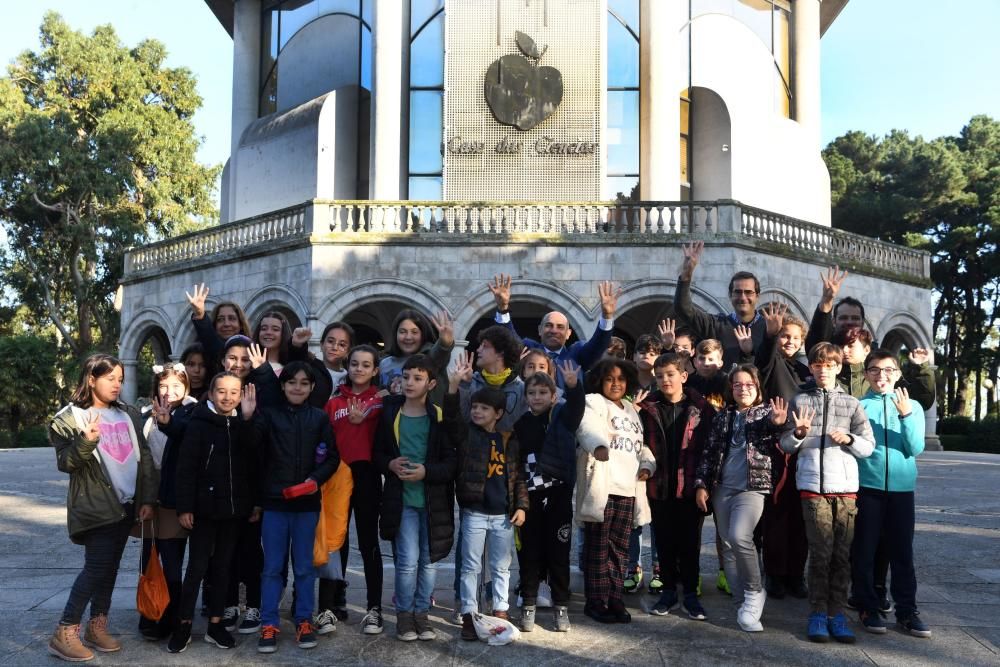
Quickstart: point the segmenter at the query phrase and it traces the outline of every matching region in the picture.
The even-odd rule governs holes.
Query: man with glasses
[[[740,270],[731,277],[728,292],[733,311],[727,314],[723,313],[712,315],[694,307],[690,292],[693,273],[701,258],[704,248],[703,241],[697,241],[682,247],[684,259],[675,292],[674,307],[678,327],[685,327],[692,331],[698,341],[713,338],[722,342],[724,369],[740,362],[742,356],[735,328],[743,326],[751,330],[754,354],[764,340],[766,324],[757,307],[760,290],[759,280],[751,273]]]

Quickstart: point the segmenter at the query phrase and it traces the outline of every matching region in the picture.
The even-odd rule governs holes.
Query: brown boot
[[[65,625],[59,624],[55,630],[48,645],[48,652],[64,661],[77,662],[88,661],[94,659],[94,654],[81,643],[79,635],[80,625]]]
[[[478,635],[475,629],[471,613],[462,614],[462,629],[460,635],[463,640],[472,641],[478,641]]]
[[[108,619],[106,615],[102,615],[91,618],[85,631],[83,641],[88,645],[101,652],[115,652],[121,650],[121,644],[108,633]]]

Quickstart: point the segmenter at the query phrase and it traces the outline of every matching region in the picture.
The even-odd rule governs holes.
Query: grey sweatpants
[[[766,494],[758,491],[744,491],[718,485],[712,495],[716,526],[722,545],[722,554],[723,566],[732,591],[735,602],[741,603],[744,591],[759,592],[762,587],[759,558],[753,539],[756,526],[762,516]]]

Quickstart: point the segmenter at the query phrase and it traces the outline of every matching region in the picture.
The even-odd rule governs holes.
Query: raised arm
[[[848,275],[847,271],[840,272],[838,266],[833,266],[820,273],[822,288],[821,297],[815,311],[806,336],[805,347],[807,352],[816,344],[820,342],[828,342],[832,340],[834,332],[834,326],[832,313],[835,299],[844,281]]]
[[[578,343],[571,348],[570,357],[586,371],[593,367],[604,355],[610,343],[618,299],[623,291],[620,287],[616,289],[610,281],[604,281],[598,285],[599,294],[601,302],[602,316],[589,340],[582,344]]]

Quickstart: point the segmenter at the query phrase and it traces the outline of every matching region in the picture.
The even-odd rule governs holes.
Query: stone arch
[[[293,329],[306,323],[310,311],[302,296],[286,285],[280,284],[271,284],[257,291],[245,302],[244,310],[251,328],[254,328],[261,315],[270,310],[276,310],[288,316]]]
[[[791,291],[778,287],[767,287],[762,289],[758,303],[764,304],[770,301],[780,301],[790,306],[793,315],[798,318],[804,320],[808,326],[811,319],[811,313],[804,308],[798,298]]]
[[[933,340],[930,333],[922,322],[908,312],[900,311],[889,315],[881,320],[876,331],[876,338],[882,346],[895,352],[905,345],[909,348],[920,347],[933,348]]]
[[[676,279],[654,279],[633,282],[623,285],[623,291],[618,303],[618,313],[615,319],[615,333],[625,339],[630,347],[642,333],[655,333],[658,322],[666,317],[675,318],[673,304],[676,287]],[[710,313],[725,312],[729,309],[709,293],[692,284],[691,289],[692,303],[698,308]],[[592,313],[595,318],[599,315],[599,304]]]
[[[121,333],[119,347],[119,355],[122,360],[135,361],[138,357],[139,353],[143,346],[151,336],[155,336],[154,343],[154,354],[158,361],[169,360],[174,341],[173,337],[167,332],[174,330],[170,325],[171,320],[163,309],[159,307],[145,307],[133,316],[127,326]]]
[[[591,333],[588,329],[593,321],[591,314],[575,295],[551,282],[533,279],[518,279],[512,283],[511,303],[521,302],[542,306],[549,311],[559,311],[565,314],[573,330],[581,337],[587,337]],[[462,335],[472,329],[478,320],[491,315],[494,311],[495,306],[492,294],[479,285],[454,312],[456,335]],[[529,332],[518,332],[524,334]]]

